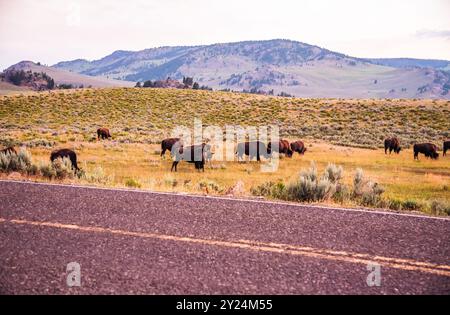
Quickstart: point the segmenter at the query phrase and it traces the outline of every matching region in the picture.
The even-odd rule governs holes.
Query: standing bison
[[[69,149],[60,149],[62,150],[53,151],[51,154],[50,158],[51,162],[52,162],[59,158],[63,159],[64,158],[69,158],[71,162],[73,168],[77,171],[81,170],[78,168],[77,161],[77,156],[75,152]]]
[[[450,141],[445,141],[443,145],[443,156],[446,156],[447,155],[447,151],[450,150]]]
[[[386,139],[384,144],[385,150],[385,155],[389,149],[389,154],[391,154],[393,150],[396,154],[399,154],[402,148],[400,147],[400,143],[398,139],[395,137],[391,138],[388,138]]]
[[[163,157],[167,151],[171,152],[174,145],[180,141],[180,138],[170,138],[163,140],[161,144],[161,157]]]
[[[109,129],[105,128],[101,128],[97,130],[97,138],[98,140],[102,139],[103,140],[107,139],[112,138],[110,133]]]
[[[280,140],[278,144],[278,150],[275,150],[279,153],[285,154],[286,156],[290,158],[293,156],[293,152],[290,147],[290,143],[286,140]],[[269,154],[273,154],[273,152],[272,147],[276,147],[276,143],[272,142],[271,141],[268,145],[268,152]]]
[[[244,155],[249,156],[250,160],[253,160],[255,157],[259,163],[261,161],[261,157],[262,155],[265,159],[270,157],[270,155],[267,148],[265,144],[259,141],[253,141],[255,142],[251,142],[239,143],[237,147],[236,154],[238,158],[238,161],[242,160],[244,156]]]
[[[437,152],[437,146],[433,144],[429,143],[425,143],[423,144],[418,144],[414,145],[414,159],[419,159],[419,153],[421,153],[425,155],[427,157],[429,157],[433,159],[438,159],[439,155]]]
[[[301,155],[303,155],[305,154],[307,150],[305,145],[304,142],[300,141],[297,141],[290,144],[290,146],[292,151],[297,153]]]
[[[183,160],[189,163],[195,164],[195,169],[199,170],[205,171],[205,167],[204,169],[206,159],[211,155],[211,145],[205,144],[184,147],[180,142],[176,142],[176,143],[172,148],[172,154],[174,158],[174,161],[172,165],[171,171],[177,172],[177,166],[179,162]]]

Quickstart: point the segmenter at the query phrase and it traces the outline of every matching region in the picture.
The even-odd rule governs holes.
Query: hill
[[[412,100],[332,100],[285,98],[222,92],[197,91],[186,89],[159,89],[115,88],[113,89],[90,89],[67,91],[56,91],[27,96],[6,97],[0,98],[0,119],[8,128],[2,131],[2,140],[6,146],[8,139],[25,143],[30,140],[57,141],[63,143],[71,138],[85,141],[90,140],[98,127],[109,126],[113,129],[116,140],[125,143],[156,143],[164,137],[170,136],[170,132],[177,126],[192,126],[194,117],[201,119],[206,126],[224,126],[228,125],[259,126],[274,124],[280,126],[280,131],[283,137],[294,138],[309,138],[346,146],[370,148],[382,147],[385,136],[393,134],[398,136],[404,146],[409,146],[417,141],[439,143],[450,136],[450,123],[447,118],[450,111],[450,101]],[[23,139],[17,137],[20,126],[27,126]],[[16,117],[20,117],[20,123]]]
[[[410,68],[414,67],[421,68],[432,68],[440,70],[450,71],[450,61],[442,60],[434,60],[407,58],[376,58],[372,59],[369,59],[369,61],[375,64],[387,66],[397,68]]]
[[[277,94],[284,92],[301,97],[382,98],[450,98],[450,73],[443,71],[432,62],[414,62],[427,67],[403,67],[401,61],[356,58],[304,43],[286,40],[270,40],[268,41],[252,41],[201,46],[165,47],[135,51],[117,51],[110,55],[98,60],[90,61],[80,59],[58,63],[53,67],[92,76],[108,76],[119,80],[140,81],[165,79],[169,77],[179,80],[185,76],[192,77],[201,84],[217,89],[227,89],[239,91],[251,89],[269,91],[273,90]]]
[[[28,80],[19,84],[20,90],[39,90],[43,79],[41,78],[43,73],[44,74],[52,79],[56,85],[71,85],[75,87],[85,86],[86,87],[121,87],[134,86],[133,82],[105,79],[107,78],[89,76],[71,72],[61,69],[45,66],[29,61],[23,61],[10,67],[3,72],[6,73],[17,73],[23,70],[25,72],[30,72],[34,75],[32,79]],[[7,81],[3,83],[13,83]],[[6,92],[6,85],[5,90]]]

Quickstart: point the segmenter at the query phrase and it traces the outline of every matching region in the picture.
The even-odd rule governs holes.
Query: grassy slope
[[[0,98],[0,141],[4,144],[13,141],[32,145],[40,139],[57,142],[58,147],[76,148],[81,166],[91,172],[100,165],[106,173],[113,176],[108,185],[123,186],[129,177],[138,180],[144,189],[167,190],[200,192],[199,181],[212,180],[220,186],[223,193],[239,180],[243,180],[248,193],[251,187],[267,181],[290,180],[295,179],[301,169],[308,167],[311,161],[316,161],[320,171],[330,162],[344,166],[346,183],[351,183],[355,168],[362,167],[368,176],[385,186],[387,197],[401,200],[412,199],[420,201],[439,199],[450,201],[450,156],[434,162],[423,158],[418,162],[413,161],[411,147],[398,156],[385,156],[384,151],[336,146],[329,143],[375,148],[382,146],[384,137],[391,134],[399,134],[404,145],[417,141],[430,141],[440,145],[442,139],[449,136],[450,126],[448,119],[450,112],[450,104],[446,101],[379,100],[331,100],[289,99],[225,93],[182,90],[122,89],[101,89],[43,93],[26,96],[10,96]],[[158,154],[159,147],[156,143],[166,136],[177,123],[191,127],[194,117],[202,118],[205,125],[216,124],[220,125],[231,124],[256,125],[275,123],[282,125],[283,135],[291,140],[300,138],[308,140],[308,153],[303,157],[297,156],[293,159],[283,159],[278,172],[271,174],[260,173],[257,163],[246,164],[214,162],[214,169],[207,169],[205,174],[197,174],[191,165],[182,163],[178,174],[170,174],[170,160],[161,161]],[[99,143],[92,140],[99,125],[109,127],[113,132],[114,141]],[[51,148],[31,148],[35,161],[47,161]]]
[[[292,99],[206,91],[121,88],[117,89],[89,89],[70,92],[49,92],[31,95],[0,97],[0,117],[3,129],[1,137],[3,141],[9,138],[22,142],[38,138],[61,142],[69,140],[90,140],[99,126],[109,127],[115,135],[115,139],[122,142],[157,142],[166,135],[177,125],[192,126],[194,117],[202,118],[204,125],[248,125],[255,126],[271,124],[279,124],[283,136],[325,140],[330,143],[361,147],[374,148],[382,146],[385,137],[394,134],[401,138],[404,147],[416,142],[430,141],[438,144],[445,138],[450,137],[450,101],[378,100],[342,100]]]

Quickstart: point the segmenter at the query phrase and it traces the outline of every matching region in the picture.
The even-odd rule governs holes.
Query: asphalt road
[[[117,190],[112,190],[0,181],[0,294],[288,294],[450,294],[450,220],[410,215],[325,208],[274,203]],[[67,265],[73,261],[80,265],[81,287],[69,287],[66,281],[68,274]],[[372,281],[373,287],[367,284],[368,276]]]

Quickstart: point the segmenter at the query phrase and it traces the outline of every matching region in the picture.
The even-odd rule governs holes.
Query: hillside
[[[276,94],[284,92],[300,97],[383,98],[450,98],[450,73],[443,71],[434,62],[422,63],[425,67],[402,67],[402,62],[384,59],[368,60],[352,57],[308,44],[285,40],[271,40],[269,41],[253,41],[202,46],[174,47],[166,47],[150,49],[135,52],[131,51],[118,51],[99,60],[89,61],[80,59],[58,63],[53,67],[87,75],[108,77],[122,80],[139,81],[163,79],[170,77],[180,80],[184,75],[192,77],[201,84],[217,89],[229,89],[237,91],[256,89],[266,91],[274,90]]]
[[[99,126],[111,126],[116,140],[125,143],[156,143],[166,136],[177,126],[192,126],[194,117],[201,119],[205,125],[225,126],[229,125],[258,126],[274,124],[280,126],[282,137],[322,140],[335,144],[354,147],[375,148],[383,146],[384,137],[395,133],[406,147],[416,142],[427,142],[440,143],[445,138],[450,137],[450,123],[448,119],[450,112],[450,101],[398,100],[393,101],[379,100],[337,100],[299,99],[261,96],[236,93],[167,89],[114,88],[116,89],[88,89],[69,92],[57,91],[27,96],[5,97],[0,98],[0,119],[5,127],[1,131],[3,145],[10,141],[24,143],[31,141],[41,143],[52,141],[63,143],[71,139],[86,141],[91,139]],[[21,126],[27,126],[27,130],[23,131]]]
[[[95,77],[89,76],[71,72],[61,69],[40,65],[30,61],[23,61],[12,66],[5,70],[5,73],[12,71],[30,71],[33,73],[39,74],[43,73],[53,79],[56,85],[71,85],[75,87],[83,86],[86,87],[121,87],[134,86],[133,82],[105,79],[107,78]],[[31,90],[39,90],[32,85],[34,84],[25,84],[24,86],[20,86],[20,88]]]

